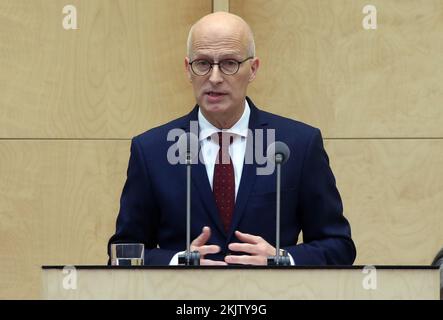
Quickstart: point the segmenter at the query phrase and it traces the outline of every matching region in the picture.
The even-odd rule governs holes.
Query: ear
[[[185,57],[184,61],[184,65],[189,81],[192,82],[191,72],[189,62],[190,61],[188,57]]]
[[[260,61],[258,57],[256,57],[252,60],[251,67],[251,73],[249,78],[249,82],[252,82],[255,78],[260,65]]]

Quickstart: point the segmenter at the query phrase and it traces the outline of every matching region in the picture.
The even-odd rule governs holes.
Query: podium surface
[[[157,267],[146,266],[130,267],[98,266],[42,266],[42,299],[144,299],[167,300],[239,300],[334,299],[440,299],[440,272],[438,267],[424,266],[355,266],[333,267],[309,267],[301,266],[279,267],[227,266],[202,267],[167,266]]]

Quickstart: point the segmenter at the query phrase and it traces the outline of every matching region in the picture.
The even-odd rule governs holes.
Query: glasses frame
[[[218,65],[220,72],[226,75],[235,75],[239,71],[241,64],[255,57],[251,56],[241,61],[239,61],[235,59],[224,59],[218,62],[219,63],[211,62],[206,59],[196,59],[191,62],[189,62],[190,67],[193,73],[198,76],[205,76],[210,73],[213,68],[214,65]],[[220,64],[224,61],[228,61],[226,60],[231,60],[237,62],[238,64],[237,69],[235,72],[231,73],[225,73],[221,67],[220,68]],[[193,68],[193,63],[197,61],[203,61],[201,60],[206,61],[210,64],[210,67],[206,73],[202,74],[197,73]]]

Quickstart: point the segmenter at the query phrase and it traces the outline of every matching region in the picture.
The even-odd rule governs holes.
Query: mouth
[[[220,97],[226,95],[227,95],[227,93],[219,91],[207,91],[206,90],[205,95],[208,95],[210,97]]]

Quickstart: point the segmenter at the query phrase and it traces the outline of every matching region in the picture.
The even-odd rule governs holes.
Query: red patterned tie
[[[228,232],[231,224],[235,202],[235,187],[234,168],[229,153],[229,146],[232,142],[233,136],[226,133],[218,132],[218,142],[220,146],[214,170],[213,185],[213,191],[216,203],[218,209],[226,232]]]

